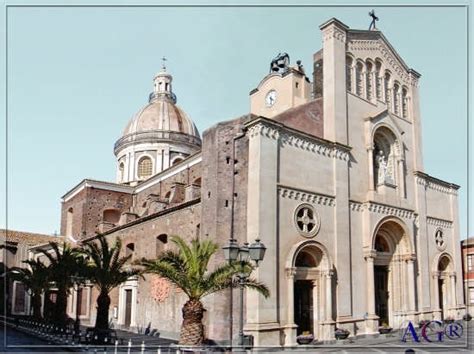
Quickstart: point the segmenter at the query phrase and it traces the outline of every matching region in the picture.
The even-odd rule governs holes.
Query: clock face
[[[274,90],[272,90],[268,92],[265,98],[265,102],[267,107],[272,107],[274,104],[276,100],[276,91]]]

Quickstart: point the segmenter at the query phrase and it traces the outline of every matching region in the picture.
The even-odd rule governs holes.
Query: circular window
[[[436,245],[439,250],[443,250],[446,248],[446,244],[443,231],[441,229],[437,229],[435,233],[435,241]]]
[[[320,226],[320,219],[318,214],[314,208],[309,204],[302,204],[296,208],[294,215],[294,219],[295,225],[297,229],[302,236],[309,237],[316,235],[319,230]]]

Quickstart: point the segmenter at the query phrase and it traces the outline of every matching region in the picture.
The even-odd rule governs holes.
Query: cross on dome
[[[166,62],[167,60],[165,56],[164,56],[161,58],[162,62],[162,67],[163,71],[166,71]]]

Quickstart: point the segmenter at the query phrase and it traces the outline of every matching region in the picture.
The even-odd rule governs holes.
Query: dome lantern
[[[173,79],[172,75],[167,72],[165,62],[167,58],[163,57],[162,69],[155,75],[154,80],[154,91],[150,94],[149,98],[149,102],[159,98],[163,98],[170,99],[173,103],[177,102],[176,96],[172,91],[172,79]]]

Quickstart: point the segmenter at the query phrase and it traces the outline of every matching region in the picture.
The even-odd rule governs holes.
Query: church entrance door
[[[296,280],[294,288],[295,296],[294,306],[295,320],[296,325],[298,326],[297,331],[297,336],[305,332],[314,333],[313,330],[313,282],[310,280]]]
[[[132,291],[131,289],[127,289],[126,291],[125,289],[125,318],[124,325],[128,327],[129,327],[131,323],[131,319],[132,299]]]
[[[375,300],[376,314],[379,318],[380,326],[384,323],[389,324],[389,315],[388,306],[389,302],[388,281],[388,272],[386,266],[375,266],[374,269]]]

